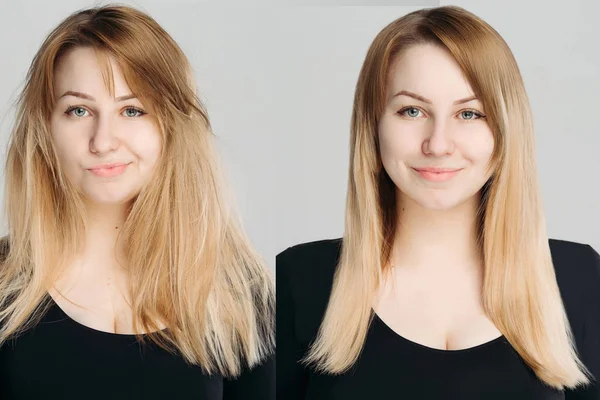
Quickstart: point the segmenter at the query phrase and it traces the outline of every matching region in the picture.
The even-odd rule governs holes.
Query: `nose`
[[[119,145],[119,140],[115,133],[115,127],[113,123],[113,119],[107,116],[103,117],[100,117],[95,120],[93,133],[91,137],[89,146],[92,153],[97,154],[103,154],[108,153],[117,149]]]
[[[455,145],[450,130],[446,125],[441,122],[435,121],[432,129],[423,142],[422,147],[423,154],[434,156],[442,156],[447,154],[451,154],[454,150]]]

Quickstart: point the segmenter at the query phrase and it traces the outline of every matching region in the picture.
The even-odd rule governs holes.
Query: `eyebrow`
[[[402,95],[414,98],[420,101],[428,104],[432,104],[432,101],[422,96],[412,92],[406,90],[402,90],[393,96],[392,95],[392,99],[398,96]],[[457,100],[452,104],[455,105],[466,103],[473,100],[478,100],[476,96],[471,96],[466,98]]]
[[[80,92],[72,91],[68,91],[59,97],[59,99],[66,96],[72,96],[81,98],[86,99],[92,101],[97,101],[94,97],[87,94]],[[133,94],[129,94],[127,95],[121,96],[114,99],[117,102],[119,102],[131,99],[135,99],[137,97]]]

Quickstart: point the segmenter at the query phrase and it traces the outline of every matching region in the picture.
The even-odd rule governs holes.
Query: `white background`
[[[238,6],[219,7],[183,1],[124,1],[148,12],[170,33],[188,55],[195,70],[201,96],[207,107],[246,229],[253,242],[273,268],[276,253],[295,243],[342,236],[349,148],[349,125],[354,87],[368,46],[378,32],[391,21],[419,7],[276,7],[264,4],[260,7]],[[600,120],[598,116],[600,85],[600,51],[596,17],[600,12],[600,2],[594,0],[562,2],[498,0],[481,1],[472,0],[447,3],[462,6],[490,23],[505,39],[513,51],[523,75],[534,112],[540,175],[549,237],[584,242],[600,250],[600,194],[597,174],[600,169]],[[0,23],[0,117],[0,145],[3,170],[6,145],[14,117],[10,104],[15,99],[30,62],[45,36],[66,16],[77,9],[105,3],[71,0],[49,2],[35,1],[1,2]]]

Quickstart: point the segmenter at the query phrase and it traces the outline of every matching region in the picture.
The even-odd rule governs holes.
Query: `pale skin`
[[[396,237],[393,245],[390,274],[378,292],[378,300],[374,306],[375,312],[391,329],[406,339],[431,348],[443,350],[459,350],[474,347],[498,338],[502,335],[485,313],[482,304],[483,262],[476,244],[476,212],[480,197],[480,190],[492,173],[486,169],[494,148],[493,136],[485,118],[485,111],[479,100],[471,99],[474,95],[459,66],[448,51],[433,45],[419,45],[410,48],[393,62],[387,85],[388,101],[379,126],[382,162],[386,171],[396,186],[399,214]],[[445,182],[430,182],[411,168],[436,167],[462,169],[454,178]],[[410,96],[415,93],[431,103]],[[411,93],[397,95],[401,90]]]
[[[100,64],[93,49],[80,47],[70,51],[57,66],[55,82],[55,93],[57,101],[51,120],[52,137],[61,165],[68,177],[84,194],[88,216],[84,248],[75,261],[59,279],[49,293],[62,310],[78,323],[100,331],[122,334],[133,334],[132,313],[127,293],[126,261],[123,256],[123,242],[116,237],[122,228],[127,215],[127,207],[151,177],[159,158],[161,147],[158,127],[139,100],[134,98],[117,64],[111,59],[114,78],[114,99],[110,94],[103,80]],[[89,170],[102,164],[116,163],[128,163],[127,167],[121,175],[113,177],[98,176]]]

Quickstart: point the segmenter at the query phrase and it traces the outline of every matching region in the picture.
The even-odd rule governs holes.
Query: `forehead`
[[[388,77],[388,91],[390,96],[402,90],[406,90],[417,93],[435,101],[452,101],[473,95],[473,91],[458,63],[447,49],[437,45],[429,44],[418,44],[406,49],[394,59],[390,66]]]
[[[58,96],[69,90],[87,93],[95,97],[106,97],[110,96],[107,77],[103,76],[108,72],[107,66],[112,71],[112,75],[115,92],[116,97],[130,93],[129,88],[125,80],[121,69],[114,59],[110,56],[101,57],[94,49],[87,47],[78,47],[69,51],[61,58],[56,67],[54,78],[54,87],[55,95]]]

